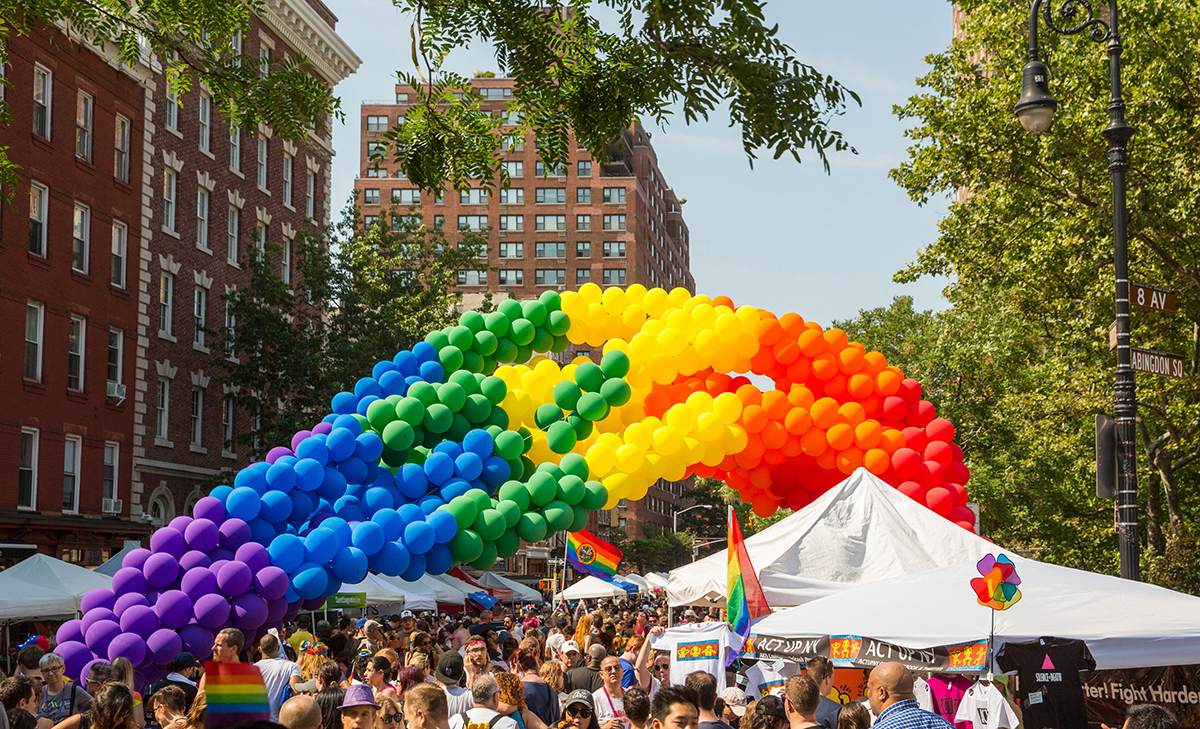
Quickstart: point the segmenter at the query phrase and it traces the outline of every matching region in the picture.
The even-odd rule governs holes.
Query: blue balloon
[[[381,398],[374,395],[365,395],[359,402],[357,409],[357,414],[365,417],[369,407],[372,403],[381,399]]]
[[[352,547],[339,551],[332,564],[333,571],[338,581],[349,584],[356,584],[365,580],[368,570],[368,556],[360,549]]]
[[[373,395],[377,397],[382,396],[382,390],[376,380],[371,377],[363,377],[356,382],[354,388],[354,393],[357,397],[361,398],[368,395]]]
[[[384,488],[389,490],[389,492],[395,493],[395,475],[390,468],[382,467],[378,467],[375,478],[370,482],[369,488]]]
[[[266,483],[271,489],[283,491],[287,491],[297,484],[297,475],[292,465],[277,462],[268,469],[266,477]]]
[[[342,587],[342,582],[336,578],[332,571],[332,566],[326,566],[326,570],[328,578],[328,583],[326,588],[322,593],[320,597],[324,599],[340,591]]]
[[[337,469],[345,476],[348,484],[363,484],[368,475],[366,463],[352,455],[342,461],[337,465]]]
[[[303,563],[305,554],[304,540],[294,535],[288,534],[281,534],[271,541],[268,551],[273,565],[291,574]]]
[[[285,522],[291,514],[293,506],[288,494],[280,491],[269,491],[261,497],[261,507],[259,513],[259,517],[276,524]]]
[[[453,557],[449,545],[445,544],[435,544],[424,556],[426,563],[426,573],[433,575],[445,574],[453,565]]]
[[[334,423],[334,430],[343,429],[349,430],[355,438],[362,433],[362,424],[357,418],[352,415],[345,415],[338,418]]]
[[[395,371],[399,368],[392,361],[386,360],[375,363],[372,372],[372,376],[377,382],[383,374],[391,371]]]
[[[485,459],[493,454],[494,440],[490,434],[481,429],[473,429],[467,433],[463,440],[463,449],[474,453],[482,459]]]
[[[401,578],[411,582],[417,580],[426,573],[426,560],[423,554],[410,554],[407,568],[400,573]]]
[[[411,554],[424,554],[435,544],[435,535],[433,527],[423,520],[410,523],[405,528],[403,539]]]
[[[288,453],[277,458],[274,465],[282,464],[288,466],[293,466],[299,459],[292,454]]]
[[[435,452],[430,454],[426,460],[423,467],[429,482],[438,485],[443,484],[454,475],[454,461],[448,454]]]
[[[305,553],[305,558],[310,562],[323,565],[331,561],[338,551],[340,546],[337,533],[322,526],[312,530],[304,539]],[[300,592],[298,586],[296,591]]]
[[[404,529],[405,523],[396,510],[392,509],[382,509],[371,515],[371,521],[379,525],[383,530],[385,541],[391,542],[401,537]]]
[[[398,515],[405,527],[408,525],[417,521],[424,521],[425,514],[417,504],[405,504],[398,509]]]
[[[355,412],[358,401],[358,397],[352,393],[343,391],[338,393],[332,398],[331,407],[335,414],[347,414]]]
[[[354,455],[362,461],[367,462],[378,461],[383,452],[383,442],[379,435],[373,431],[361,434],[357,437]]]
[[[483,461],[483,470],[481,475],[481,479],[487,486],[492,487],[500,485],[510,479],[511,475],[511,468],[507,462],[497,456],[490,456]]]
[[[300,566],[292,576],[292,586],[298,596],[302,599],[312,599],[320,597],[329,584],[328,576],[325,570],[321,565],[309,562]]]
[[[412,351],[406,350],[402,350],[394,357],[393,361],[397,366],[398,372],[405,377],[417,374],[420,362],[417,357]]]
[[[220,485],[214,488],[213,488],[209,495],[223,503],[225,502],[229,494],[233,492],[233,487],[228,485]]]
[[[339,516],[331,515],[321,522],[320,526],[332,530],[337,534],[339,547],[344,548],[352,545],[352,529],[345,519]]]
[[[366,515],[361,506],[358,500],[351,497],[344,497],[335,504],[335,514],[348,522],[355,521],[362,521],[366,519]]]
[[[315,499],[307,493],[300,491],[290,491],[287,495],[292,505],[292,509],[288,520],[294,522],[301,522],[308,519],[313,513],[316,505]]]
[[[444,370],[441,364],[437,362],[425,362],[420,365],[419,372],[420,377],[426,381],[431,383],[435,382],[440,383],[444,381]]]
[[[437,349],[429,342],[422,341],[413,346],[411,351],[419,364],[437,361]]]
[[[464,452],[459,444],[452,441],[444,440],[436,444],[432,450],[433,453],[442,453],[448,455],[451,459],[455,459]]]
[[[381,467],[377,462],[371,461],[366,462],[366,475],[362,482],[363,484],[368,485],[374,484],[377,478]]]
[[[339,417],[339,413],[332,413],[325,416],[324,417],[321,422],[326,422],[331,424]]]
[[[424,498],[418,502],[418,505],[426,516],[433,513],[446,503],[444,500],[435,495],[431,495]]]
[[[394,541],[387,541],[378,552],[368,557],[368,563],[371,570],[393,577],[399,576],[409,568],[411,559],[409,554],[401,545]]]
[[[465,452],[457,457],[454,462],[455,476],[469,481],[479,478],[483,471],[483,460],[476,454],[472,452]]]
[[[311,458],[302,458],[292,468],[295,475],[296,486],[303,491],[312,491],[319,487],[325,476],[323,463]],[[278,492],[284,489],[277,489]]]
[[[378,379],[385,398],[392,395],[402,395],[406,392],[407,388],[405,381],[405,375],[398,371],[394,370],[383,373]]]
[[[420,382],[426,382],[419,374],[413,374],[415,375],[406,376],[405,380],[406,386],[406,392],[407,394],[407,389],[412,387],[415,383]]]
[[[329,452],[326,446],[324,437],[313,436],[305,439],[298,444],[296,451],[297,456],[301,459],[310,459],[316,461],[323,467],[329,463]]]
[[[363,521],[353,527],[353,548],[357,548],[367,555],[377,553],[386,540],[382,527],[372,521]]]
[[[449,542],[455,537],[458,532],[458,527],[457,520],[447,511],[439,509],[430,514],[426,517],[426,521],[431,525],[434,530],[435,540],[436,544],[444,544]]]
[[[228,516],[248,522],[258,516],[261,506],[261,498],[255,490],[249,487],[244,486],[233,489],[226,501],[226,508]]]
[[[359,483],[352,483],[347,485],[346,490],[344,495],[348,495],[361,500],[365,495],[369,487],[365,484]]]
[[[248,466],[237,473],[234,480],[233,487],[246,487],[252,489],[259,494],[264,493],[267,489],[267,485],[264,471],[252,466]]]
[[[428,479],[422,466],[414,463],[405,463],[396,474],[396,485],[403,496],[411,500],[419,499],[426,495],[428,488]]]
[[[374,514],[382,509],[390,509],[395,507],[394,498],[391,489],[375,487],[368,489],[360,503],[365,513],[369,516]]]
[[[355,433],[351,429],[335,427],[328,436],[326,443],[332,461],[339,462],[352,457],[357,443],[356,438],[360,433]]]
[[[347,480],[344,474],[337,468],[331,466],[323,469],[323,479],[316,489],[316,494],[319,498],[334,501],[346,494],[347,490]]]
[[[275,526],[267,520],[261,517],[258,517],[248,522],[251,532],[251,540],[262,545],[268,545],[272,543],[277,533]]]

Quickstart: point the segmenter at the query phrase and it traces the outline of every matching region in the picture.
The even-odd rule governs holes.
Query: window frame
[[[294,164],[295,156],[284,154],[283,177],[282,202],[286,205],[292,207]]]
[[[237,266],[240,244],[239,240],[240,234],[240,216],[241,210],[234,205],[230,205],[228,209],[229,214],[227,220],[227,261]]]
[[[576,285],[580,286],[591,282],[590,273],[591,273],[590,268],[581,267],[576,269]]]
[[[161,376],[158,380],[156,395],[156,425],[155,436],[157,440],[169,441],[169,436],[170,388],[171,380]]]
[[[210,95],[203,91],[201,91],[199,96],[198,105],[198,148],[205,152],[211,152],[211,133],[212,119],[211,110],[212,100]]]
[[[64,473],[62,514],[78,514],[79,500],[81,489],[81,473],[83,442],[82,437],[77,435],[66,435],[63,443],[75,443],[73,463],[68,462],[68,451],[64,444]],[[72,503],[69,508],[66,501],[67,478],[69,473],[72,478]],[[68,472],[68,468],[74,469]]]
[[[160,271],[159,302],[160,325],[159,332],[168,336],[173,336],[173,300],[175,277],[170,271]]]
[[[201,185],[197,185],[197,232],[196,243],[197,247],[207,251],[211,249],[209,245],[210,218],[211,196],[209,190]]]
[[[115,117],[114,142],[114,177],[124,183],[130,183],[130,166],[132,124],[130,120],[122,115],[118,114]]]
[[[312,171],[308,169],[306,179],[306,203],[305,214],[308,219],[315,219],[316,174]]]
[[[513,188],[500,189],[499,200],[499,204],[510,205],[524,205],[524,195],[523,197],[524,188],[520,187]],[[515,191],[515,200],[509,199]]]
[[[178,89],[173,88],[169,84],[166,93],[164,126],[172,131],[179,132],[180,112],[179,96]]]
[[[44,259],[48,257],[47,243],[48,210],[49,196],[49,186],[31,179],[30,188],[30,208],[29,253]],[[35,191],[38,191],[38,199],[37,212],[40,217],[35,218],[33,214],[34,210],[33,196]],[[38,250],[34,250],[35,237],[33,228],[34,223],[38,224],[36,242]]]
[[[292,251],[292,241],[285,237],[282,242],[281,247],[281,276],[282,282],[286,285],[291,285]]]
[[[591,241],[576,241],[576,259],[591,259]]]
[[[17,500],[17,511],[37,511],[38,474],[40,437],[40,429],[23,426],[20,431],[21,440],[19,442],[18,465]],[[29,479],[29,498],[28,503],[21,503],[21,470],[28,470],[30,474]],[[30,462],[27,468],[22,467],[25,441],[26,436],[30,436]]]
[[[92,95],[81,89],[77,89],[76,127],[76,157],[90,164],[93,158],[94,114],[94,99]]]
[[[90,243],[91,211],[89,207],[75,200],[73,211],[73,226],[71,266],[73,271],[87,275],[90,269]]]
[[[194,288],[193,307],[193,320],[194,324],[193,337],[193,347],[202,349],[206,349],[206,332],[203,330],[206,325],[206,315],[208,291],[203,286],[197,285]]]
[[[163,188],[163,227],[172,232],[177,232],[176,224],[177,218],[178,172],[170,167],[166,167],[164,171]]]
[[[589,214],[576,214],[576,231],[590,231],[591,227],[590,223],[591,215]]]
[[[25,347],[23,365],[23,379],[41,383],[43,372],[44,346],[45,333],[44,329],[45,321],[45,303],[31,300],[27,300],[25,328]],[[36,339],[31,342],[29,338],[30,310],[36,310]],[[35,349],[35,369],[34,376],[29,376],[30,348],[31,343]]]
[[[235,123],[231,121],[230,126],[230,152],[229,169],[234,172],[241,174],[241,129]]]
[[[107,440],[104,444],[104,451],[102,471],[102,499],[114,500],[119,498],[119,461],[120,443]],[[112,457],[110,462],[110,452]]]
[[[35,63],[33,74],[33,134],[48,142],[52,140],[53,86],[53,72],[39,63]],[[43,101],[37,100],[40,92]],[[42,79],[39,85],[39,75]],[[40,125],[44,129],[39,129]]]
[[[68,358],[66,383],[69,391],[81,393],[85,391],[86,363],[86,340],[87,318],[73,314],[69,321],[67,354]]]
[[[191,391],[190,406],[190,412],[189,445],[203,448],[203,429],[204,389],[198,386],[193,386]]]
[[[513,269],[499,269],[498,276],[498,286],[523,286],[523,269],[517,268]],[[511,276],[516,280],[510,281],[504,280]]]
[[[230,452],[234,451],[234,442],[235,434],[234,430],[236,410],[234,398],[228,395],[222,399],[222,447],[223,451]]]
[[[126,288],[127,273],[128,237],[128,227],[125,223],[114,219],[112,225],[112,243],[110,253],[110,285],[122,289]]]
[[[264,191],[268,190],[269,141],[266,136],[259,135],[257,140],[256,163],[256,176],[257,186]]]
[[[124,331],[114,327],[110,327],[107,345],[106,370],[106,382],[117,384],[122,384]],[[113,352],[116,352],[116,363],[113,362]],[[116,379],[112,379],[114,368]],[[116,338],[116,343],[114,347],[114,334]]]

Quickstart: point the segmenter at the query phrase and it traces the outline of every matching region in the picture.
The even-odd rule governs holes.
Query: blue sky
[[[946,49],[951,37],[951,4],[943,0],[843,0],[834,4],[795,0],[773,0],[767,4],[767,20],[780,25],[780,37],[795,49],[799,59],[834,77],[859,94],[863,106],[851,106],[835,125],[859,152],[833,154],[830,175],[811,154],[799,165],[788,156],[775,162],[765,150],[751,169],[741,148],[740,129],[728,127],[728,114],[719,109],[708,122],[687,126],[680,116],[664,128],[651,127],[661,169],[679,197],[688,199],[683,212],[691,233],[692,269],[699,293],[730,296],[733,300],[827,324],[831,319],[852,317],[861,309],[887,305],[895,295],[911,295],[922,309],[944,309],[944,279],[927,279],[908,285],[893,284],[891,276],[937,238],[937,222],[946,210],[942,201],[919,208],[886,174],[906,158],[904,127],[891,110],[918,91],[915,80],[926,72],[925,55]],[[338,32],[364,61],[358,72],[335,88],[348,119],[334,128],[333,198],[336,212],[351,192],[358,159],[360,101],[391,97],[397,68],[410,71],[408,19],[385,0],[329,2],[339,17]],[[445,66],[464,74],[497,67],[486,46],[455,52]]]

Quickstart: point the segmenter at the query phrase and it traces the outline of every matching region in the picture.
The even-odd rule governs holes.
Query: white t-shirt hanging
[[[934,711],[933,704],[932,693],[928,683],[925,679],[917,677],[914,682],[914,697],[920,709],[930,712]]]
[[[717,679],[717,694],[726,688],[725,654],[727,649],[739,649],[742,643],[740,637],[735,634],[726,622],[708,622],[681,625],[669,629],[659,636],[651,636],[651,645],[654,649],[668,651],[670,655],[670,685],[683,685],[688,674],[697,671],[703,671],[712,675]]]
[[[778,672],[774,670],[775,662],[770,660],[762,660],[745,670],[747,682],[745,690],[748,700],[757,700],[766,695],[781,695],[787,678],[799,674],[800,668],[796,663],[785,661]]]
[[[955,717],[955,723],[966,721],[973,723],[974,729],[1016,729],[1019,723],[1016,716],[998,689],[991,683],[976,682],[963,696]]]

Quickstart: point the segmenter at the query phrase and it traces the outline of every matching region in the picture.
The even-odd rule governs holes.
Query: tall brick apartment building
[[[488,229],[489,250],[479,269],[459,272],[459,286],[466,309],[478,306],[487,291],[496,299],[536,297],[546,290],[576,290],[589,281],[604,286],[683,287],[694,293],[695,283],[690,270],[690,241],[679,198],[666,181],[648,133],[636,122],[611,147],[612,159],[603,165],[572,141],[570,162],[563,169],[545,169],[532,138],[503,152],[511,186],[506,190],[490,191],[482,185],[462,194],[449,189],[439,197],[416,189],[395,166],[369,160],[381,134],[404,119],[409,103],[417,101],[417,92],[407,85],[396,85],[394,100],[362,102],[361,109],[360,172],[354,184],[364,218],[386,220],[388,211],[407,215],[412,206],[418,206],[424,225],[443,228],[452,242],[458,229]],[[679,499],[682,485],[660,481],[641,502],[623,504],[611,513],[599,514],[590,526],[604,536],[612,527],[623,527],[630,538],[641,538],[647,522],[670,529],[670,513],[686,505]],[[483,97],[482,107],[498,116],[506,115],[514,84],[511,78],[477,78],[471,82]],[[515,572],[545,575],[545,559],[562,555],[548,545],[533,545],[509,566]],[[565,352],[565,361],[577,354],[594,354],[585,348]]]
[[[0,483],[0,541],[32,544],[41,551],[86,565],[98,564],[131,540],[190,508],[214,472],[244,466],[250,458],[229,443],[232,435],[252,428],[252,416],[232,410],[216,382],[217,368],[201,327],[226,325],[220,295],[250,280],[240,263],[261,237],[284,246],[273,263],[289,271],[288,242],[309,218],[322,225],[329,219],[331,144],[328,130],[316,131],[300,146],[273,138],[269,128],[233,131],[204,89],[195,86],[184,98],[170,93],[158,63],[130,68],[53,30],[28,37],[11,37],[7,95],[13,116],[0,135],[19,171],[18,206],[0,211],[0,304],[10,345],[0,353],[0,396],[8,406],[0,414],[0,448],[11,471]],[[300,52],[331,87],[361,63],[335,31],[336,17],[318,0],[269,0],[236,44],[244,54],[275,61]]]

